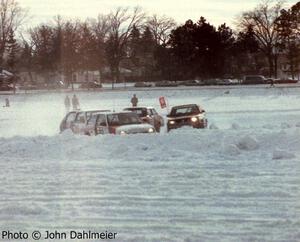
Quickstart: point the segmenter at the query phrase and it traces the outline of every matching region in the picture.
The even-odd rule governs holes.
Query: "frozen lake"
[[[166,110],[160,110],[158,98],[165,95],[170,105],[198,103],[206,110],[210,129],[196,130],[186,128],[172,132],[151,135],[81,137],[67,133],[58,135],[59,124],[65,113],[63,102],[65,93],[51,93],[21,94],[9,96],[11,107],[2,109],[0,116],[0,228],[17,231],[50,230],[68,231],[73,230],[111,231],[118,233],[116,241],[268,241],[300,241],[300,88],[260,88],[248,88],[219,89],[156,90],[89,92],[77,93],[82,109],[108,109],[121,110],[128,106],[133,92],[138,95],[140,105],[153,106],[165,116]],[[7,97],[2,94],[0,101]]]

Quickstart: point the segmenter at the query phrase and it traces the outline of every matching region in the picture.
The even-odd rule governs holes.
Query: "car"
[[[67,113],[63,119],[60,124],[60,131],[61,133],[66,130],[68,129],[72,129],[77,130],[77,126],[82,126],[82,124],[86,124],[88,119],[90,118],[92,114],[102,112],[111,111],[109,110],[91,110],[89,111],[71,111]]]
[[[234,82],[230,79],[221,79],[217,81],[217,84],[220,85],[232,85],[233,83]]]
[[[204,80],[204,84],[207,85],[218,85],[218,82],[220,82],[220,79],[216,78],[212,79],[208,79]]]
[[[298,83],[298,80],[292,79],[276,79],[275,78],[274,83],[279,84],[294,84]]]
[[[87,89],[93,89],[102,88],[102,84],[95,81],[93,82],[85,82],[80,85],[80,88]]]
[[[73,122],[72,122],[70,127],[74,134],[85,134],[84,130],[89,120],[93,115],[104,112],[110,112],[110,110],[90,110],[88,111],[77,111]]]
[[[116,134],[121,135],[132,134],[145,133],[149,134],[151,133],[155,133],[155,129],[152,125],[143,122],[137,114],[133,112],[108,112],[106,113],[100,113],[92,116],[88,122],[86,126],[82,131],[84,134],[88,135],[111,134]]]
[[[164,121],[163,117],[159,115],[155,109],[151,107],[132,107],[128,108],[125,108],[124,111],[131,111],[137,113],[140,118],[145,122],[150,124],[155,127],[156,132],[160,132],[161,127],[164,126]]]
[[[16,89],[14,86],[10,85],[1,85],[0,87],[0,91],[15,91]]]
[[[175,82],[167,81],[160,81],[162,82],[157,82],[155,83],[155,87],[176,87],[179,85]]]
[[[170,130],[179,128],[185,126],[190,126],[194,128],[206,128],[207,126],[207,120],[205,116],[205,110],[202,109],[199,105],[195,104],[185,104],[187,105],[173,106],[170,112],[167,116],[167,131],[169,132]]]
[[[204,82],[197,80],[189,80],[185,82],[183,82],[183,85],[188,86],[200,86],[204,85]]]
[[[268,81],[264,76],[260,75],[247,75],[249,76],[244,76],[244,78],[242,84],[267,84],[268,82]]]
[[[137,88],[142,87],[152,87],[152,84],[150,83],[140,82],[136,82],[138,83],[135,83],[134,87],[139,87]]]
[[[59,81],[54,81],[46,83],[44,85],[39,87],[41,89],[61,89],[66,87],[64,83],[65,82]]]

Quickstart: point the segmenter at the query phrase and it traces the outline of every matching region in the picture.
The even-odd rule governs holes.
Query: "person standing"
[[[10,103],[8,98],[5,98],[5,106],[2,107],[10,107]]]
[[[64,102],[67,114],[70,110],[70,97],[69,99],[68,94],[65,98]]]
[[[133,94],[133,97],[131,99],[132,107],[137,107],[138,101],[138,97],[137,99],[136,94]]]
[[[76,95],[74,93],[72,100],[73,111],[74,110],[79,110],[79,101]]]

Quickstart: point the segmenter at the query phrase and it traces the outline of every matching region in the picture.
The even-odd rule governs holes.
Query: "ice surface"
[[[295,155],[294,154],[287,151],[281,150],[275,150],[273,153],[273,159],[290,159],[295,158]]]
[[[0,228],[13,230],[58,229],[62,231],[87,229],[96,231],[107,230],[118,232],[117,241],[276,241],[299,241],[300,211],[300,129],[298,125],[300,118],[300,90],[287,88],[232,88],[228,94],[224,95],[224,89],[206,89],[180,90],[173,89],[120,92],[77,92],[82,108],[87,109],[112,108],[120,110],[128,106],[132,94],[136,93],[140,101],[140,105],[153,106],[164,115],[168,112],[159,108],[158,97],[165,95],[171,105],[186,103],[200,103],[206,111],[209,124],[218,128],[201,130],[185,128],[153,135],[103,136],[92,137],[72,135],[71,131],[58,135],[59,124],[65,113],[63,102],[65,94],[20,94],[9,97],[12,107],[3,109],[0,115]],[[234,124],[238,125],[238,129],[232,128]],[[0,96],[4,100],[5,96]]]

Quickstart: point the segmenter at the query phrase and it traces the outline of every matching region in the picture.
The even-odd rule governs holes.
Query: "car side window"
[[[89,121],[92,117],[93,113],[91,112],[86,112],[86,120]]]
[[[158,114],[155,109],[150,109],[152,110],[152,114],[155,115],[157,115]]]
[[[76,118],[75,122],[81,123],[85,123],[85,113],[79,113]]]
[[[147,112],[148,115],[152,116],[153,114],[152,115],[152,110],[150,109],[148,109]]]
[[[70,113],[67,118],[66,121],[69,122],[74,121],[76,116],[76,113]]]
[[[96,122],[97,116],[98,115],[92,115],[89,119],[87,123],[88,124],[94,124]]]
[[[106,116],[104,115],[99,115],[98,118],[97,122],[97,126],[106,126],[107,125],[106,122]]]

